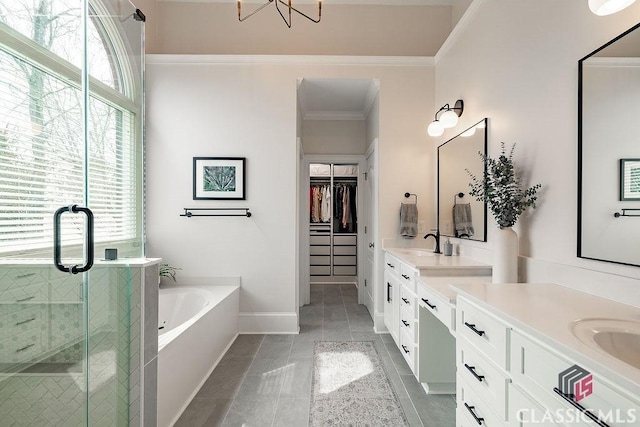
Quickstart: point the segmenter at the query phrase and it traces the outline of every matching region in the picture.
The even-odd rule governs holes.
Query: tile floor
[[[386,371],[399,399],[411,426],[446,427],[455,426],[455,401],[452,395],[427,395],[413,375],[390,335],[374,333],[372,320],[365,306],[357,304],[357,291],[354,285],[311,285],[311,304],[300,308],[300,335],[240,335],[236,340],[178,421],[175,427],[224,426],[262,426],[295,427],[308,425],[312,370],[313,345],[316,340],[373,341],[382,359]]]

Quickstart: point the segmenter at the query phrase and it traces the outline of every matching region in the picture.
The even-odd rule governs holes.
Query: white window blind
[[[83,140],[81,103],[83,99],[80,89],[65,79],[44,71],[4,50],[0,50],[0,253],[21,252],[51,247],[53,239],[52,214],[58,207],[73,204],[88,205],[95,214],[95,243],[139,239],[140,229],[140,207],[137,175],[139,162],[135,131],[136,113],[92,96],[88,109],[89,133],[87,178],[85,182],[85,145]],[[62,231],[64,245],[81,244],[84,233],[82,216],[65,214]]]

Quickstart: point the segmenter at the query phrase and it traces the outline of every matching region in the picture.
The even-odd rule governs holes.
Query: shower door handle
[[[87,271],[93,266],[94,258],[94,219],[92,211],[88,208],[75,205],[72,205],[59,208],[53,215],[54,241],[54,264],[57,269],[63,272],[74,274],[81,273]],[[61,261],[61,237],[60,218],[64,212],[79,213],[84,213],[87,218],[87,231],[85,236],[86,258],[84,265],[73,265],[66,268]]]

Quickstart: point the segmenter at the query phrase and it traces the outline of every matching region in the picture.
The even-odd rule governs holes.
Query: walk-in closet
[[[358,202],[358,164],[311,163],[309,169],[310,182],[309,205],[310,280],[314,283],[345,281],[355,281],[357,276]]]

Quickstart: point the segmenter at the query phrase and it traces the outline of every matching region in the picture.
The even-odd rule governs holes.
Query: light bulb
[[[627,7],[635,2],[635,0],[589,0],[589,7],[591,11],[595,14],[599,16],[603,16],[612,14],[621,10]]]
[[[454,110],[447,110],[441,115],[440,120],[441,123],[444,128],[449,128],[453,127],[457,124],[458,120],[458,116]]]
[[[441,123],[441,122],[436,120],[429,124],[427,131],[428,135],[434,137],[441,136],[444,132],[444,128]]]
[[[461,137],[469,137],[474,135],[476,130],[476,128],[475,126],[471,128],[460,134]]]

